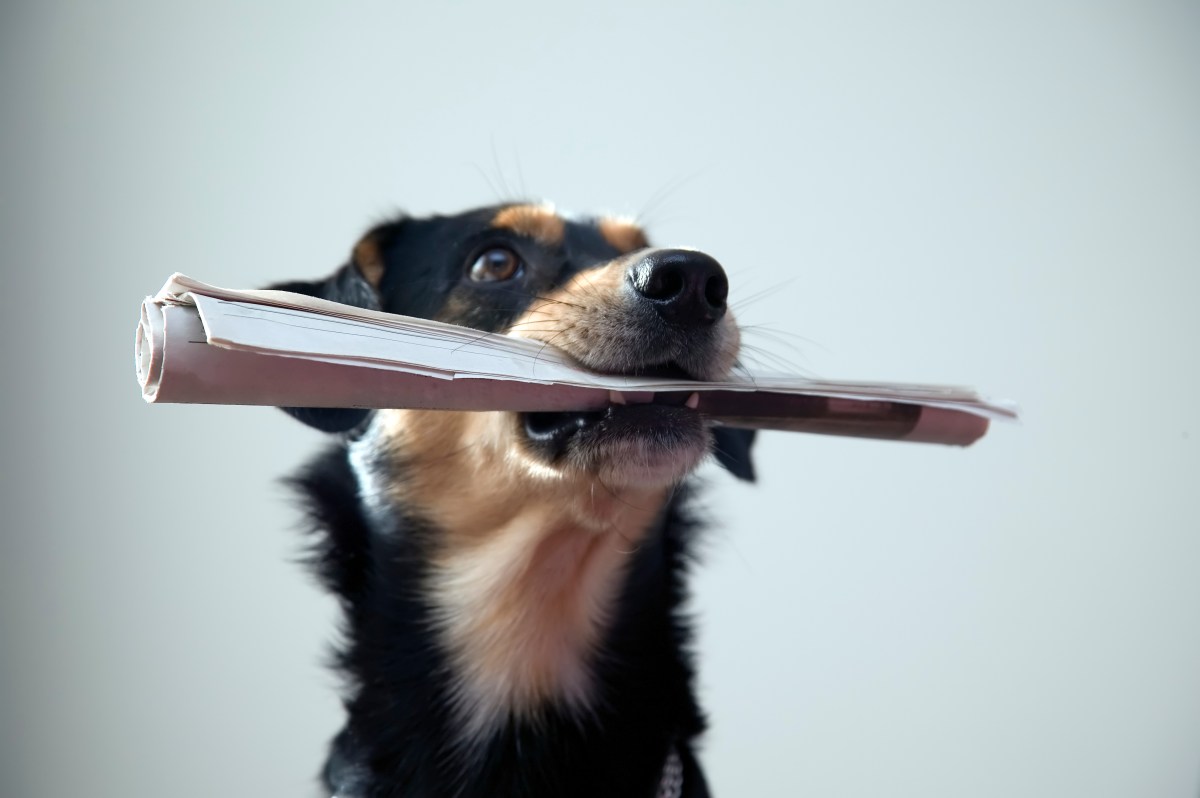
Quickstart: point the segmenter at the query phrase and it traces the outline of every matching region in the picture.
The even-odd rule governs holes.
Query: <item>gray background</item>
[[[333,635],[333,608],[294,564],[296,514],[276,480],[320,445],[320,437],[269,408],[143,406],[133,381],[132,336],[139,301],[176,269],[222,285],[247,286],[330,271],[367,224],[394,210],[453,211],[524,192],[572,209],[642,212],[657,242],[700,246],[727,264],[748,342],[810,375],[968,383],[1021,401],[1026,417],[967,450],[771,434],[758,447],[761,484],[744,488],[710,467],[706,504],[716,523],[695,583],[704,699],[714,723],[703,756],[718,795],[909,796],[1195,796],[1200,779],[1200,445],[1197,295],[1200,248],[1200,15],[1196,4],[1149,2],[666,5],[52,2],[4,4],[0,24],[3,126],[4,523],[0,543],[0,791],[5,796],[315,795],[312,778],[341,712],[321,654]]]

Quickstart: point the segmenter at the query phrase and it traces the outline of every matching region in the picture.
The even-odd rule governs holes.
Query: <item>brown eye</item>
[[[495,248],[486,251],[478,257],[469,270],[469,276],[472,281],[479,282],[487,282],[508,280],[517,275],[521,269],[522,263],[516,254],[507,248]]]

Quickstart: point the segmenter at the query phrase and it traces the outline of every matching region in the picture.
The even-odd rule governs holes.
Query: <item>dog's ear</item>
[[[751,450],[757,430],[717,426],[713,428],[714,444],[714,454],[719,464],[725,468],[737,478],[750,482],[755,482],[755,473],[751,454]]]
[[[380,287],[385,269],[384,248],[398,232],[403,220],[396,220],[376,227],[366,233],[353,249],[350,261],[325,280],[311,281],[291,281],[270,285],[270,289],[292,292],[373,310],[381,309]],[[346,432],[363,423],[371,413],[369,409],[347,408],[318,408],[284,407],[283,410],[307,425],[325,432]]]
[[[401,229],[403,220],[396,220],[372,228],[361,238],[352,251],[350,261],[324,280],[310,281],[291,281],[270,285],[270,289],[288,291],[363,308],[377,310],[381,308],[380,288],[385,270],[385,250],[392,242]]]

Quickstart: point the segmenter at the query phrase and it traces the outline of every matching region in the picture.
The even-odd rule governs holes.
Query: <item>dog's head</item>
[[[715,259],[696,250],[652,248],[642,230],[630,221],[608,217],[567,217],[542,204],[509,204],[448,216],[397,219],[371,229],[354,248],[350,262],[324,281],[287,283],[275,286],[344,303],[526,337],[558,347],[590,369],[614,374],[655,375],[710,380],[724,378],[734,366],[739,346],[739,331],[727,306],[728,280]],[[499,459],[551,479],[573,474],[600,478],[606,484],[666,485],[685,476],[712,450],[720,463],[742,479],[754,478],[749,455],[752,432],[709,427],[684,395],[613,395],[609,408],[598,412],[461,414],[494,417],[428,445],[459,446],[464,435],[485,437]],[[364,423],[371,411],[288,408],[296,418],[328,432],[346,431]]]

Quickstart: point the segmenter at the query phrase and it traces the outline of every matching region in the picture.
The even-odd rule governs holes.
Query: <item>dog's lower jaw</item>
[[[632,405],[613,408],[608,417],[596,428],[582,430],[568,448],[566,463],[582,472],[595,474],[601,483],[611,490],[631,489],[640,486],[666,487],[678,483],[693,471],[708,453],[712,439],[698,413],[690,409],[652,405]]]
[[[700,463],[708,452],[707,442],[697,442],[691,445],[668,450],[656,445],[648,446],[636,443],[616,446],[596,469],[596,481],[610,491],[632,490],[639,486],[661,488],[673,486],[686,478]]]

